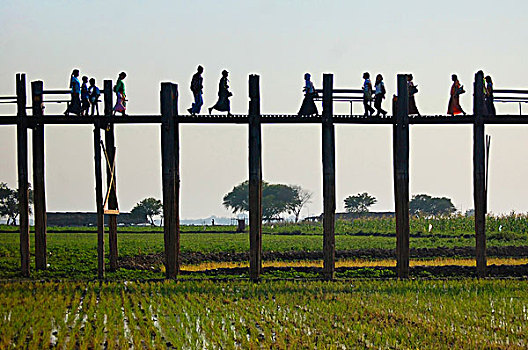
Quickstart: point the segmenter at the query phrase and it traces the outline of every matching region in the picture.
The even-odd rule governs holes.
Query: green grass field
[[[249,348],[333,348],[418,348],[451,349],[455,348],[482,349],[486,348],[519,349],[528,347],[528,282],[511,280],[479,281],[474,280],[444,281],[362,281],[349,282],[279,281],[254,284],[242,281],[222,282],[113,282],[100,284],[96,282],[49,283],[17,282],[0,284],[0,317],[2,324],[0,335],[0,348],[25,348],[29,349],[58,348],[140,348],[144,349]]]

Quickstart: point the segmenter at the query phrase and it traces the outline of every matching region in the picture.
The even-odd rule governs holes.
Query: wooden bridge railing
[[[249,126],[249,145],[250,257],[250,279],[258,280],[262,271],[262,158],[261,123],[320,123],[322,132],[323,218],[323,278],[333,279],[335,268],[335,123],[356,123],[389,124],[393,126],[393,144],[394,190],[396,221],[397,276],[406,279],[409,275],[409,143],[410,124],[473,124],[473,166],[477,273],[480,278],[486,276],[486,251],[485,218],[487,207],[485,152],[485,123],[528,123],[528,116],[505,116],[493,117],[484,115],[483,73],[479,72],[475,75],[473,116],[458,117],[434,116],[409,117],[406,75],[398,74],[398,100],[394,117],[382,118],[332,114],[336,95],[362,92],[354,89],[333,89],[333,74],[324,74],[322,94],[323,107],[322,116],[302,117],[291,115],[261,115],[260,106],[259,75],[249,76],[249,115],[237,115],[229,117],[209,116],[183,116],[178,114],[178,89],[176,84],[161,83],[161,115],[116,117],[112,115],[113,100],[112,81],[104,80],[104,116],[77,118],[58,116],[44,116],[42,105],[47,102],[42,98],[46,94],[66,94],[68,90],[44,90],[42,81],[31,82],[32,116],[26,115],[26,74],[16,74],[16,100],[11,96],[0,97],[2,101],[17,104],[17,117],[0,117],[0,124],[17,124],[17,152],[20,218],[20,237],[21,271],[24,276],[30,276],[29,233],[28,128],[32,129],[33,145],[33,173],[35,213],[35,260],[37,269],[46,269],[46,212],[44,146],[44,124],[94,124],[94,150],[96,194],[98,250],[98,278],[104,278],[104,218],[101,155],[101,129],[105,129],[105,140],[109,161],[114,162],[116,153],[114,129],[114,123],[159,123],[161,127],[162,177],[163,190],[165,261],[167,278],[175,278],[180,270],[179,191],[180,187],[179,154],[179,124],[203,122],[212,123],[243,123]],[[117,269],[117,219],[112,214],[109,221],[110,270]],[[117,196],[115,187],[109,198],[109,209],[117,209]],[[522,90],[495,90],[499,93],[528,93]],[[107,166],[107,181],[110,188],[111,168]]]

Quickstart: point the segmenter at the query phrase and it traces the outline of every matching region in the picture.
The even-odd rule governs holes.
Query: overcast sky
[[[2,0],[0,4],[0,95],[13,95],[16,72],[27,72],[28,81],[43,80],[45,88],[67,88],[72,68],[79,68],[82,75],[96,78],[100,86],[104,79],[115,79],[120,71],[127,71],[126,85],[130,114],[159,113],[160,81],[171,81],[179,84],[180,95],[179,110],[184,113],[191,103],[190,80],[198,64],[204,65],[204,109],[214,104],[221,70],[229,69],[233,113],[248,113],[248,74],[261,74],[262,113],[296,113],[302,100],[303,73],[310,72],[317,87],[321,87],[323,73],[334,73],[334,87],[360,88],[364,71],[383,73],[389,97],[395,92],[397,73],[412,72],[419,87],[417,103],[422,114],[446,114],[451,74],[456,73],[468,92],[460,100],[467,112],[472,112],[472,82],[475,71],[482,69],[493,77],[496,88],[528,88],[527,41],[528,2],[524,1],[325,1],[252,1],[20,1]],[[223,195],[247,177],[247,126],[182,125],[180,130],[181,148],[181,218],[194,218],[232,215],[221,205]],[[424,193],[450,197],[459,210],[472,209],[472,126],[434,126],[411,127],[410,194]],[[391,126],[336,125],[337,210],[342,211],[345,196],[367,191],[379,200],[372,210],[393,210],[392,151]],[[46,126],[46,189],[48,211],[95,211],[92,126]],[[321,126],[263,125],[263,176],[265,181],[299,185],[314,192],[313,201],[301,215],[318,214],[322,211]],[[149,196],[161,198],[160,126],[138,125],[117,125],[116,129],[118,194],[121,210],[128,211],[140,200]],[[528,210],[528,128],[524,126],[488,126],[486,132],[492,136],[489,183],[489,210],[495,213]],[[16,135],[14,126],[0,126],[0,181],[16,187]],[[518,105],[497,104],[498,113],[518,113]],[[48,105],[45,113],[62,113],[64,106]],[[13,107],[0,104],[0,115],[14,113]],[[348,112],[348,104],[335,103],[335,112]],[[362,112],[362,105],[356,104],[355,111]],[[383,107],[391,109],[387,100]]]

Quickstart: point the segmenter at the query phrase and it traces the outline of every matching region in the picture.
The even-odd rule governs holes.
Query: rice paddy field
[[[273,281],[257,284],[242,281],[132,282],[77,282],[67,283],[3,282],[0,291],[0,318],[2,325],[0,336],[0,348],[23,348],[27,349],[62,348],[89,349],[93,348],[190,349],[234,349],[267,348],[290,349],[301,348],[316,349],[379,348],[448,349],[457,348],[480,349],[488,348],[521,349],[528,347],[528,282],[512,280],[433,280],[411,281],[383,280],[355,280],[338,282],[304,281]]]
[[[233,233],[235,227],[183,227],[181,237],[182,273],[175,282],[164,280],[163,251],[163,236],[159,228],[149,228],[149,233],[127,227],[118,233],[119,267],[116,272],[107,271],[105,281],[97,281],[97,237],[91,228],[52,228],[48,234],[48,270],[35,272],[32,256],[31,278],[23,278],[19,272],[19,241],[16,229],[0,226],[0,348],[120,349],[125,348],[160,349],[243,349],[272,348],[285,349],[414,348],[523,349],[528,347],[528,239],[524,219],[510,218],[490,228],[487,241],[490,270],[503,271],[493,278],[479,280],[470,277],[475,265],[473,255],[474,239],[462,216],[451,222],[414,222],[411,238],[411,280],[396,280],[394,255],[395,241],[390,218],[380,222],[356,220],[351,223],[339,222],[336,237],[337,256],[335,282],[320,281],[322,262],[322,237],[319,224],[265,225],[263,239],[263,276],[260,283],[249,283],[247,274],[249,242],[248,233]]]

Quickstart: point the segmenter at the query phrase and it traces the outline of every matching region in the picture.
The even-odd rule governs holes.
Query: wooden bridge
[[[261,124],[322,124],[323,230],[324,279],[333,279],[335,266],[335,139],[334,124],[377,124],[393,126],[393,165],[396,230],[397,273],[400,278],[407,278],[409,274],[409,141],[410,124],[473,124],[473,164],[477,274],[480,278],[486,276],[486,250],[485,217],[487,210],[485,124],[528,124],[528,115],[508,115],[486,116],[484,107],[483,74],[479,71],[475,76],[473,100],[473,115],[461,116],[408,116],[408,91],[406,75],[400,74],[397,79],[398,86],[394,116],[380,117],[357,115],[333,115],[334,101],[353,100],[358,98],[361,90],[333,88],[333,74],[323,74],[322,105],[322,116],[273,115],[261,114],[259,75],[249,75],[249,110],[247,115],[179,115],[178,110],[178,85],[171,83],[161,83],[161,113],[157,115],[112,116],[113,101],[112,80],[104,80],[104,115],[95,117],[67,117],[63,115],[44,115],[44,103],[58,101],[44,99],[50,95],[70,94],[70,90],[44,90],[43,81],[32,81],[31,86],[31,106],[26,107],[26,74],[16,74],[16,96],[0,96],[0,103],[17,103],[17,116],[0,116],[0,125],[17,125],[18,172],[20,215],[20,237],[21,271],[24,276],[30,276],[28,176],[28,129],[32,130],[34,214],[35,220],[35,269],[46,269],[46,212],[44,148],[44,125],[58,125],[90,124],[94,126],[93,139],[95,166],[98,248],[98,278],[104,278],[104,211],[101,153],[101,130],[104,130],[108,164],[113,164],[115,157],[114,124],[161,124],[161,138],[163,205],[166,278],[175,278],[180,270],[179,192],[180,188],[179,123],[249,124],[249,189],[250,279],[259,280],[262,267],[262,193]],[[117,269],[117,221],[115,215],[109,214],[109,261],[111,270]],[[526,90],[495,90],[497,101],[526,103],[527,98],[512,96],[528,94]],[[113,188],[108,198],[108,213],[113,213],[118,209],[115,183],[112,174],[112,166],[107,166],[107,186]]]

